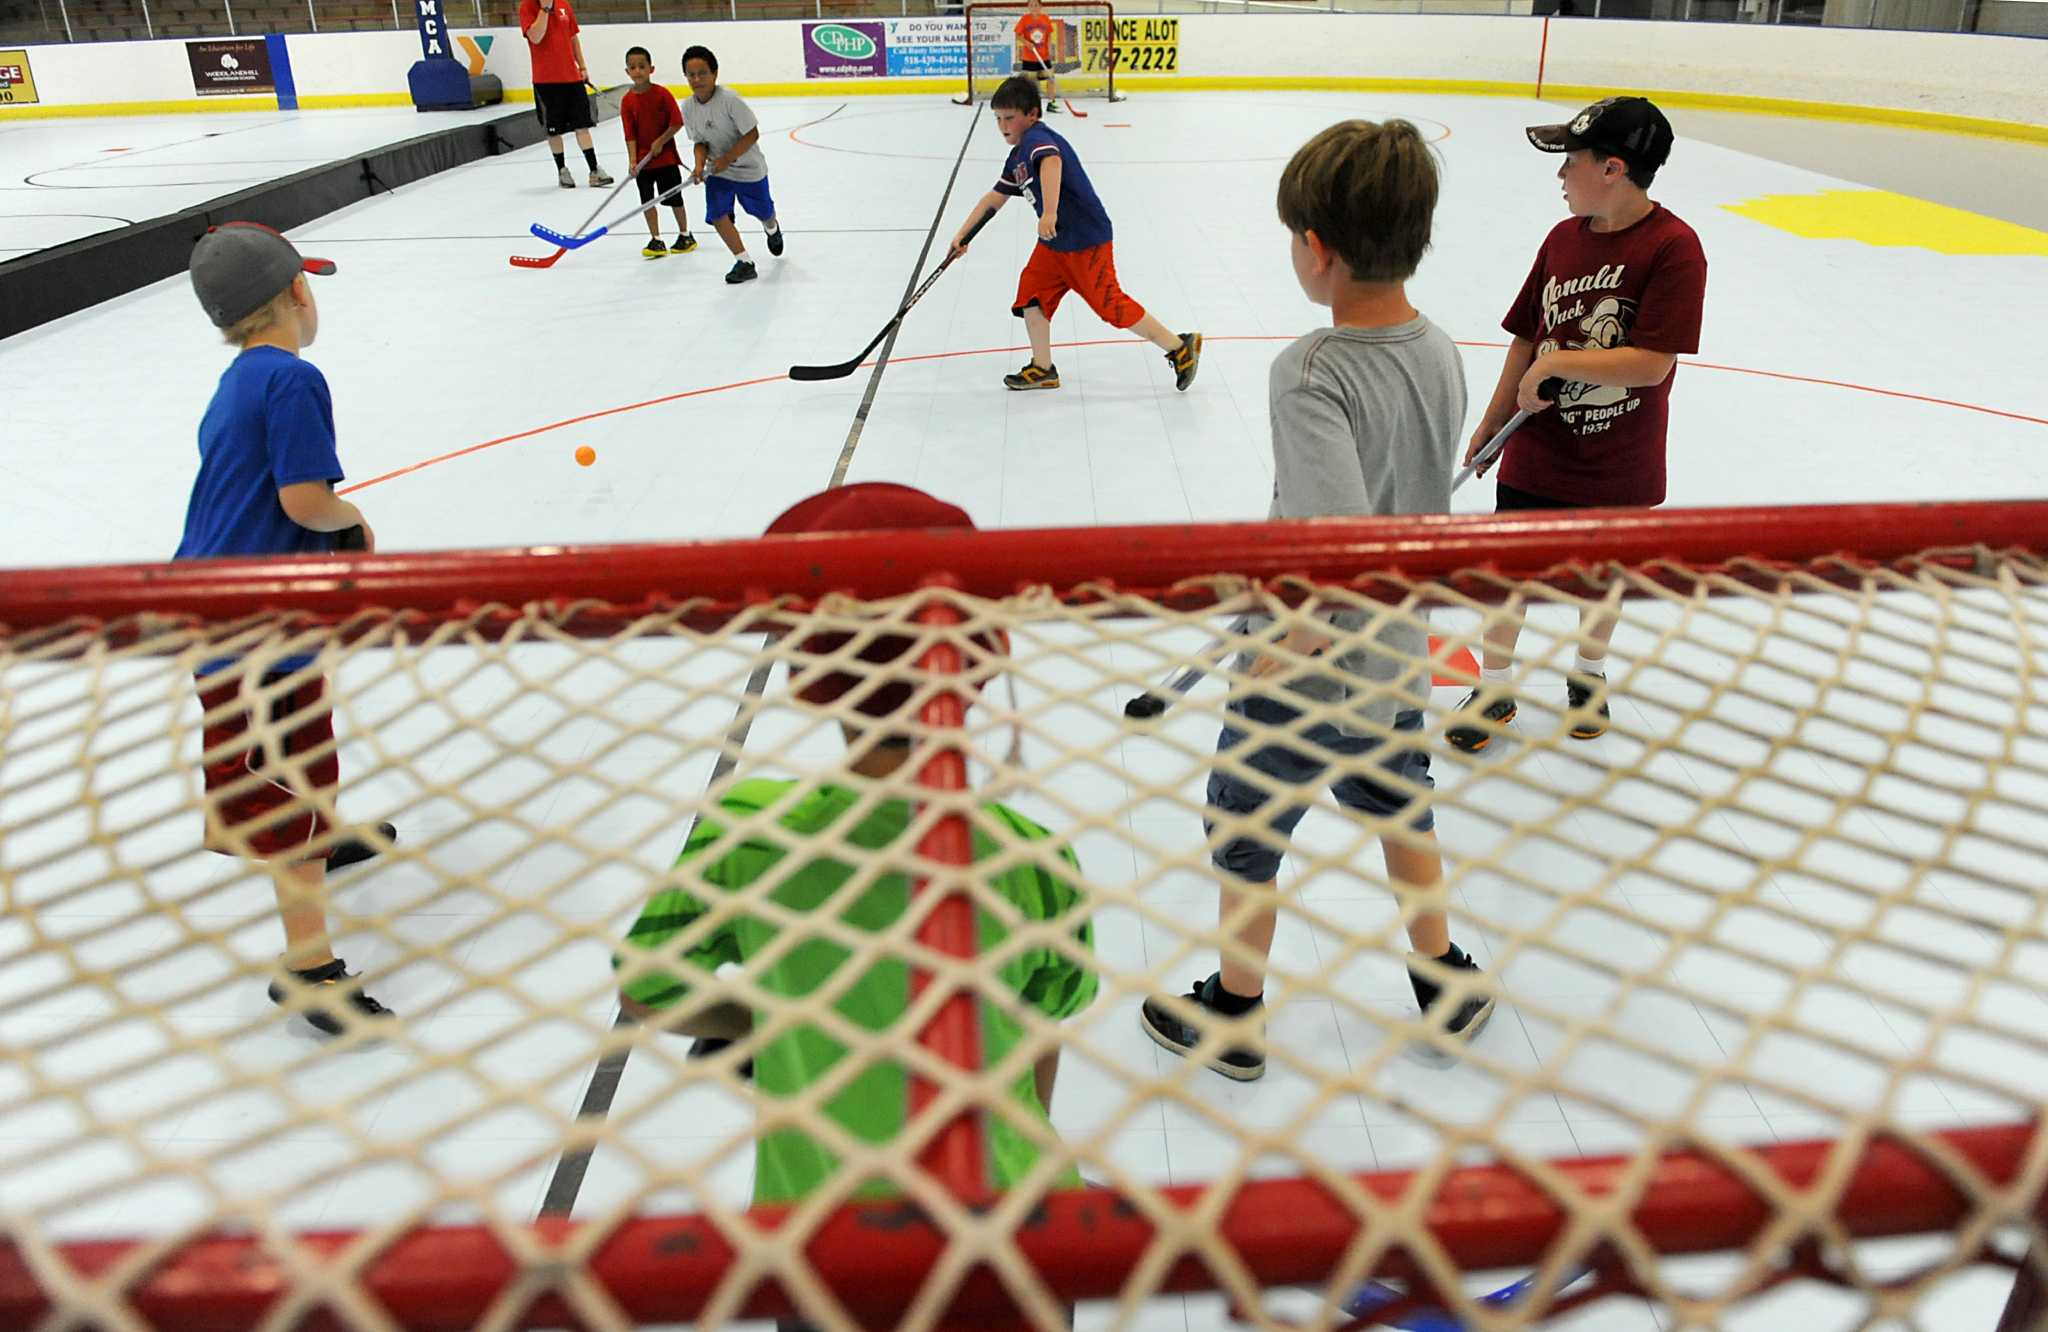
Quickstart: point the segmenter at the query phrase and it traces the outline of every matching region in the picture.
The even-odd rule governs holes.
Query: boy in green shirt
[[[834,1010],[844,1021],[878,1034],[898,1027],[910,1004],[910,966],[898,955],[872,960],[851,984],[840,974],[852,950],[826,934],[811,937],[771,958],[762,958],[782,927],[758,914],[740,914],[675,948],[670,943],[712,909],[694,885],[731,893],[777,873],[768,901],[790,912],[828,912],[839,923],[876,934],[896,927],[913,903],[910,876],[890,872],[849,890],[858,867],[830,848],[849,845],[899,856],[914,850],[908,833],[918,811],[909,799],[873,799],[866,782],[892,779],[913,755],[912,736],[843,725],[850,751],[847,782],[818,783],[799,793],[794,781],[759,779],[738,782],[718,802],[736,823],[779,807],[776,826],[787,838],[758,832],[734,839],[713,818],[699,817],[677,862],[690,867],[691,887],[673,886],[655,895],[632,926],[615,965],[622,971],[622,1005],[628,1016],[692,1036],[732,1040],[750,1032],[754,1014],[735,1004],[717,1004],[677,1021],[662,1016],[689,993],[693,973],[711,974],[728,962],[748,968],[759,987],[794,999],[834,986]],[[1074,959],[1094,947],[1078,888],[1026,859],[988,877],[987,884],[1025,921],[1071,920],[1069,945],[1014,950],[993,967],[1005,990],[1049,1019],[1061,1019],[1083,1010],[1098,992],[1096,975]],[[908,487],[874,482],[827,492],[797,505],[772,524],[768,533],[973,525],[964,512]],[[908,1119],[908,1075],[901,1062],[869,1060],[822,1107],[842,1131],[866,1143],[900,1139]],[[782,1026],[753,1052],[754,1084],[765,1098],[798,1097],[849,1053],[847,1046],[816,1024]],[[821,1142],[797,1128],[764,1133],[756,1142],[755,1204],[795,1203],[828,1182],[840,1162]],[[917,691],[908,679],[873,685],[873,673],[793,665],[797,697],[821,707],[851,694],[853,709],[879,721],[904,713]],[[990,1187],[1006,1190],[1021,1180],[1039,1159],[1039,1146],[998,1113],[984,1116]],[[976,862],[1050,836],[1047,830],[1012,809],[990,801],[980,806],[972,828]],[[983,997],[979,1005],[983,1065],[1002,1061],[1026,1036],[1010,1007]],[[1047,1119],[1059,1051],[1053,1049],[1011,1085],[1009,1095],[1032,1115]],[[912,638],[885,634],[862,648],[859,663],[882,666],[913,651]],[[1009,931],[992,911],[977,907],[978,943],[983,955],[995,955]],[[797,654],[822,657],[845,647],[846,634],[817,634],[797,646]],[[891,1196],[898,1191],[886,1180],[868,1179],[852,1197]],[[785,874],[785,856],[816,847],[816,857]],[[987,654],[1003,652],[1006,645],[985,635],[974,641]],[[1056,858],[1078,872],[1073,851],[1061,845]],[[724,849],[708,866],[698,862],[714,845]]]

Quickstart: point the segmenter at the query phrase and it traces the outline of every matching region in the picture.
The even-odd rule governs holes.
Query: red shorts
[[[245,677],[230,669],[226,682],[208,686],[222,675],[199,675],[200,699],[207,714],[203,734],[208,850],[259,858],[312,859],[304,848],[331,830],[328,819],[310,797],[321,792],[330,808],[339,782],[339,765],[323,677],[314,676],[283,693],[239,707]],[[265,689],[285,676],[273,675],[261,679]],[[257,714],[258,730],[251,734],[252,709]]]
[[[1021,316],[1026,308],[1035,302],[1049,319],[1067,291],[1076,292],[1100,318],[1115,328],[1130,328],[1145,316],[1145,310],[1121,290],[1116,277],[1112,241],[1085,250],[1073,252],[1056,251],[1041,241],[1034,249],[1020,277],[1012,314]]]

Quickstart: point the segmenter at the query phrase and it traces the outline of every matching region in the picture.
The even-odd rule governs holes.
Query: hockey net
[[[1122,100],[1116,86],[1119,47],[1114,6],[1095,0],[1043,0],[1041,7],[1050,22],[1051,41],[1045,57],[1053,77],[1053,88],[1060,97]],[[1005,79],[1024,70],[1024,62],[1035,58],[1015,29],[1028,8],[1024,3],[968,3],[963,10],[966,29],[968,87],[962,103],[985,102]]]
[[[583,1328],[787,1317],[821,1327],[1044,1327],[1145,1326],[1172,1299],[1174,1326],[1408,1326],[1433,1307],[1471,1327],[1652,1327],[1646,1300],[1688,1327],[1993,1327],[2036,1327],[2048,1055],[2048,719],[2042,699],[2044,505],[1983,504],[1030,532],[845,534],[687,545],[18,572],[0,585],[0,1327]],[[1222,946],[1211,849],[1248,827],[1204,810],[1225,703],[1319,668],[1264,647],[1281,672],[1255,681],[1205,649],[1248,611],[1329,633],[1335,610],[1431,633],[1424,731],[1447,885],[1442,898],[1389,887],[1374,841],[1415,835],[1311,792],[1280,883],[1262,1081],[1233,1083],[1146,1040],[1137,1007],[1210,971]],[[259,693],[263,671],[300,657],[330,682],[342,787],[300,791],[346,829],[392,820],[398,842],[326,884],[336,949],[398,1017],[322,1043],[266,999],[281,940],[269,878],[248,861],[206,852],[196,671]],[[911,760],[884,782],[850,777],[840,721],[873,730],[856,703],[799,700],[788,670],[851,668],[881,633],[915,644],[895,663]],[[1407,980],[1402,921],[1440,901],[1499,1007],[1464,1050],[1420,1019]],[[1523,610],[1516,721],[1476,759],[1442,741],[1485,626]],[[753,1034],[704,1058],[676,1033],[618,1018],[618,983],[665,965],[692,977],[664,1024],[728,1003],[753,1014]],[[1616,610],[1608,734],[1571,740],[1561,678],[1585,607]],[[900,838],[860,837],[849,820],[792,833],[792,801],[832,783],[908,810]],[[795,1132],[830,1163],[799,1197],[756,1207],[755,1147]],[[1097,978],[1095,1001],[1059,1022],[1013,982],[1024,956]],[[711,905],[656,955],[621,946],[654,893],[680,886]],[[1071,885],[1075,912],[1034,919],[990,884],[1020,866]],[[783,868],[830,860],[850,897],[792,906]],[[1211,673],[1149,723],[1126,718],[1128,701],[1191,665]],[[1058,1050],[1051,1125],[1019,1109],[1015,1085]],[[894,1013],[852,1004],[855,976],[908,975]],[[829,1052],[802,1091],[766,1092],[799,1043]],[[999,1132],[1037,1160],[998,1192],[987,1161]],[[792,948],[825,956],[808,991],[772,979]],[[755,931],[715,973],[682,960],[686,949]],[[887,1134],[850,1129],[863,1096],[905,1119]],[[714,860],[766,846],[773,865],[714,881]],[[907,885],[898,917],[866,919],[850,905]],[[1047,830],[1035,840],[985,812],[993,797]],[[266,763],[284,765],[283,720],[257,727]],[[982,1042],[997,1008],[1022,1035],[1006,1050]]]

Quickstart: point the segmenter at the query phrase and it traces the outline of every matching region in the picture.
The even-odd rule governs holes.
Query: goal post
[[[235,560],[0,573],[0,1211],[0,1327],[614,1328],[785,1317],[825,1328],[1057,1328],[1077,1300],[1122,1327],[1173,1293],[1218,1291],[1250,1326],[1336,1326],[1376,1319],[1440,1309],[1475,1326],[1533,1328],[1602,1302],[1644,1300],[1719,1327],[1755,1304],[1821,1289],[1856,1318],[1947,1328],[2037,1326],[2048,1162],[2048,729],[2040,645],[2048,624],[2047,502],[1996,502],[795,536],[664,545]],[[1315,789],[1274,792],[1312,807],[1289,849],[1268,991],[1265,1080],[1234,1085],[1145,1041],[1136,1010],[1237,946],[1217,914],[1214,851],[1244,826],[1204,803],[1225,723],[1300,745],[1287,724],[1248,723],[1237,701],[1325,667],[1270,645],[1275,626],[1311,627],[1361,651],[1396,624],[1427,631],[1432,655],[1402,686],[1421,696],[1446,908],[1500,1009],[1469,1048],[1424,1021],[1406,990],[1402,928],[1424,896],[1384,877],[1376,840],[1413,838],[1403,819],[1340,811]],[[201,687],[253,702],[311,675],[327,681],[339,790],[307,782],[285,720],[254,711],[252,762],[344,828],[391,820],[398,841],[325,888],[335,947],[397,1016],[323,1043],[265,999],[281,940],[270,879],[249,862],[207,852]],[[1443,742],[1484,632],[1505,614],[1526,618],[1514,681],[1523,711],[1500,748],[1474,760]],[[1562,681],[1586,607],[1616,610],[1607,736],[1573,741]],[[682,999],[645,1024],[617,1020],[620,984],[656,972],[688,976]],[[697,1058],[671,1029],[726,1004],[751,1015],[734,1046]],[[794,1133],[825,1163],[788,1195],[756,1167]],[[695,903],[660,945],[629,945],[652,900],[680,889]],[[1208,677],[1144,722],[1124,704],[1190,666]],[[850,771],[865,745],[902,748],[891,775]],[[1056,1051],[1049,1121],[1022,1090]],[[1011,875],[1074,904],[1034,915]],[[590,1172],[559,1206],[561,1162],[583,1155]],[[902,699],[865,708],[878,671]]]
[[[1050,47],[1045,57],[1059,96],[1078,99],[1124,100],[1116,85],[1120,51],[1115,7],[1106,0],[1042,0],[1041,7],[1050,22]],[[955,101],[973,105],[986,101],[1005,78],[1026,71],[1025,61],[1034,58],[1015,29],[1029,7],[1021,1],[970,0],[962,9],[966,32],[968,85],[965,93]]]

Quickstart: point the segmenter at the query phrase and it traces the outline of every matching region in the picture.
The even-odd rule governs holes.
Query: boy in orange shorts
[[[1101,318],[1116,328],[1131,329],[1163,350],[1175,374],[1177,390],[1186,391],[1196,376],[1203,340],[1200,333],[1174,334],[1122,291],[1116,279],[1111,223],[1070,143],[1041,123],[1041,97],[1032,79],[1019,76],[1006,79],[990,100],[999,129],[1012,149],[1001,180],[977,202],[951,243],[954,254],[965,251],[964,237],[984,212],[998,210],[1013,196],[1026,196],[1039,216],[1037,244],[1021,275],[1011,311],[1025,320],[1033,356],[1024,368],[1004,378],[1011,390],[1056,389],[1061,383],[1051,357],[1050,319],[1067,291],[1076,292]]]

